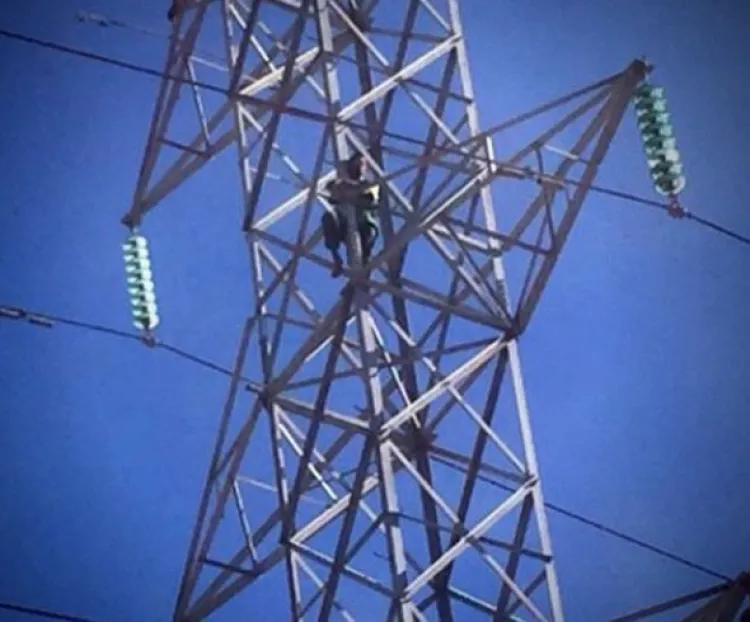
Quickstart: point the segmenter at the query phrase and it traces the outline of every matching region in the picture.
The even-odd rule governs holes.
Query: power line
[[[545,501],[544,505],[550,510],[624,541],[690,568],[704,573],[715,578],[731,582],[731,578],[706,567],[691,561],[686,558],[673,553],[598,522],[572,511],[552,503]],[[513,488],[481,474],[477,474],[477,478],[486,483],[510,493],[516,492]],[[434,460],[459,472],[464,472],[464,468],[440,456],[434,456]]]
[[[76,12],[76,19],[83,24],[91,24],[102,29],[115,28],[119,28],[125,30],[130,30],[146,36],[168,42],[171,36],[170,33],[156,30],[132,24],[116,18],[111,18],[102,14],[80,10]],[[207,51],[196,48],[193,48],[194,53],[196,51],[200,53],[200,57],[193,56],[192,58],[202,63],[220,70],[227,70],[220,64],[224,61],[217,56]]]
[[[547,502],[545,506],[552,511],[565,516],[571,519],[586,525],[643,549],[651,552],[689,568],[699,571],[715,578],[727,581],[733,581],[730,577],[717,572],[707,567],[691,561],[684,557],[668,551],[637,538],[576,513],[551,503]]]
[[[232,376],[232,371],[209,360],[188,352],[170,344],[142,335],[102,325],[54,315],[29,311],[19,307],[0,304],[0,318],[15,320],[24,320],[33,325],[51,329],[55,323],[83,329],[133,341],[138,341],[149,347],[165,350],[181,358],[227,376]]]
[[[102,28],[108,28],[113,27],[130,30],[155,38],[164,39],[168,39],[169,35],[155,30],[127,23],[122,20],[115,18],[110,18],[102,14],[94,13],[81,10],[76,12],[76,19],[83,24],[92,24]]]
[[[221,94],[227,97],[239,99],[258,106],[273,106],[282,110],[291,115],[319,122],[328,123],[332,120],[326,115],[286,104],[282,105],[274,104],[261,98],[234,93],[220,86],[171,74],[142,65],[104,55],[15,32],[0,28],[0,36],[32,45],[118,67],[127,70],[157,78],[166,79]],[[683,211],[680,216],[708,229],[746,245],[750,247],[750,238],[716,223],[687,211]],[[623,192],[594,185],[590,185],[591,191],[669,211],[670,205]],[[461,155],[488,163],[493,163],[503,167],[503,162],[492,161],[482,157],[459,152],[455,155]],[[572,186],[579,186],[582,182],[572,179],[562,179],[557,182]],[[347,120],[346,125],[358,127],[356,123]],[[396,138],[415,140],[410,137],[398,136]],[[447,153],[451,153],[450,149],[442,149]]]
[[[101,622],[96,620],[49,610],[45,610],[11,603],[0,602],[0,609],[28,615],[65,622]]]
[[[186,85],[193,86],[247,102],[254,105],[267,107],[274,106],[291,115],[314,121],[326,123],[330,121],[329,116],[294,106],[284,105],[279,106],[261,98],[235,93],[216,85],[196,80],[193,80],[142,65],[70,46],[3,29],[0,29],[0,36],[50,50],[98,62],[152,77],[171,80]]]
[[[686,214],[688,218],[703,226],[713,230],[728,237],[732,238],[746,245],[750,245],[750,238],[742,235],[727,228],[710,221],[702,217],[690,213]]]
[[[154,347],[161,348],[189,361],[228,376],[233,375],[230,370],[201,357],[166,343],[158,342],[150,342],[139,335],[100,325],[52,315],[26,311],[17,307],[0,305],[0,318],[17,319],[25,319],[34,325],[51,327],[53,322],[93,331],[112,336],[145,342]],[[691,561],[686,558],[607,526],[599,522],[545,500],[545,508],[642,549],[718,579],[729,581],[733,579],[707,567]],[[512,493],[515,489],[479,473],[477,478],[491,485]],[[439,456],[433,456],[434,460],[463,473],[465,468]]]

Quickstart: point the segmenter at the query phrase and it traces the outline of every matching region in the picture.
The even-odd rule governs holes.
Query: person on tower
[[[366,164],[361,154],[355,154],[348,159],[341,176],[327,184],[328,201],[334,208],[333,212],[326,210],[322,217],[322,225],[325,245],[331,253],[334,265],[331,273],[333,277],[337,277],[342,273],[344,263],[339,250],[342,244],[347,242],[349,217],[354,219],[360,244],[363,266],[369,261],[379,230],[377,215],[379,195],[379,187],[366,180],[365,175]]]

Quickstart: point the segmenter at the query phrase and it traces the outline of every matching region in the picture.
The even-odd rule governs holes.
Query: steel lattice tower
[[[222,608],[252,602],[232,619],[258,619],[265,593],[288,599],[291,619],[400,620],[563,620],[517,345],[534,312],[634,90],[649,70],[638,60],[619,73],[484,131],[480,127],[457,0],[189,0],[179,4],[157,104],[127,226],[141,227],[145,214],[232,144],[241,174],[244,234],[249,248],[255,304],[244,327],[175,608],[174,621],[201,620]],[[327,274],[332,265],[321,241],[320,217],[327,204],[323,189],[341,161],[355,151],[363,154],[380,185],[382,233],[379,247],[365,270],[352,252],[353,267],[336,281]],[[213,104],[202,80],[219,69],[225,94]],[[211,42],[224,41],[224,62],[198,57]]]

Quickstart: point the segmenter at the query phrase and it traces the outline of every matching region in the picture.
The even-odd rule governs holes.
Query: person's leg
[[[345,231],[345,221],[337,214],[335,215],[329,211],[325,211],[322,217],[322,225],[324,237],[324,243],[331,253],[334,265],[331,274],[335,277],[340,275],[343,267],[343,261],[340,254],[339,249],[341,242],[346,238],[341,236],[342,227]]]
[[[338,228],[337,233],[340,244],[346,248],[348,245],[348,223],[346,214],[338,211]],[[335,261],[335,265],[332,274],[335,277],[339,276],[343,269],[344,261],[338,252]]]
[[[367,220],[363,220],[360,224],[359,229],[362,251],[362,261],[363,265],[368,263],[371,257],[379,232],[377,225],[371,221]]]

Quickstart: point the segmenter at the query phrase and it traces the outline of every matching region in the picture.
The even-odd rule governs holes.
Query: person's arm
[[[338,205],[341,203],[339,195],[339,186],[335,180],[331,180],[326,184],[325,189],[327,193],[327,201],[333,205]]]

